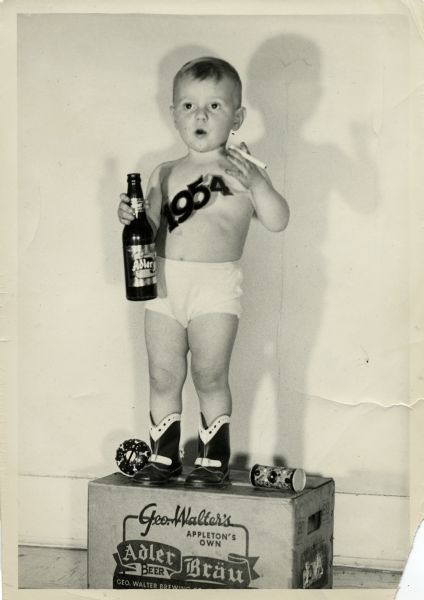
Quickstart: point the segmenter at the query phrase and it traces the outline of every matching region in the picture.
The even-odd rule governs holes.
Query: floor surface
[[[24,546],[19,546],[19,588],[34,589],[66,588],[71,589],[87,588],[87,550],[79,550]],[[333,588],[396,589],[400,580],[401,572],[371,570],[343,567],[334,567],[333,574]]]

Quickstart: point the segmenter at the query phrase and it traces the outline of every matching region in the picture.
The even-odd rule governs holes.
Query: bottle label
[[[131,287],[142,287],[148,285],[153,285],[157,283],[156,266],[156,253],[154,244],[148,245],[129,245],[126,249],[126,253],[128,264],[128,270],[130,277],[130,283]]]
[[[132,197],[130,199],[130,205],[133,211],[135,217],[137,218],[140,212],[146,208],[146,204],[144,198]]]

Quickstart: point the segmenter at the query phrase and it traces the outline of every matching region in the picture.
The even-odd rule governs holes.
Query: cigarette
[[[232,148],[237,150],[245,159],[259,167],[259,168],[266,169],[266,164],[261,161],[253,156],[240,149],[240,148],[233,145],[229,145],[229,148]]]

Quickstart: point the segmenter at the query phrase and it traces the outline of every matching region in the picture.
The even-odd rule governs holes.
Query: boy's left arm
[[[244,158],[237,150],[237,148],[227,148],[227,154],[228,158],[235,168],[226,170],[226,173],[237,178],[243,186],[251,192],[252,203],[258,218],[265,227],[269,230],[275,232],[283,231],[287,226],[290,214],[289,207],[285,199],[275,190],[269,177],[265,170],[257,166]],[[248,153],[249,151],[245,143],[240,144],[241,149]]]

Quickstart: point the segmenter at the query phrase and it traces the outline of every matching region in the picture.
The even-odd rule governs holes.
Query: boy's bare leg
[[[176,320],[160,313],[146,309],[145,314],[145,337],[149,363],[150,393],[150,410],[154,424],[159,423],[163,418],[172,413],[182,413],[182,390],[187,374],[187,355],[188,349],[187,330]]]
[[[208,427],[216,417],[223,415],[231,416],[232,402],[228,379],[230,359],[238,327],[238,319],[236,315],[225,313],[211,313],[194,318],[188,325],[188,342],[192,354],[191,363],[192,377],[200,402],[200,409],[204,416]]]

